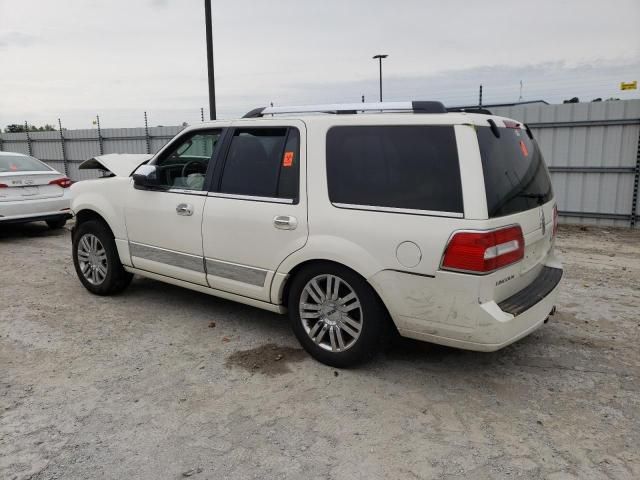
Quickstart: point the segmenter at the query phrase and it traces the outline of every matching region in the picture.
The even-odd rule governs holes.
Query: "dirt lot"
[[[77,280],[71,263],[69,231],[50,232],[42,224],[0,229],[0,479],[37,479],[136,478],[151,479],[290,478],[294,479],[455,478],[640,478],[640,231],[562,228],[559,243],[567,272],[556,316],[542,329],[514,345],[494,354],[472,353],[399,339],[373,363],[355,370],[337,371],[315,362],[299,349],[284,317],[149,280],[137,279],[123,295],[106,299],[90,295]]]

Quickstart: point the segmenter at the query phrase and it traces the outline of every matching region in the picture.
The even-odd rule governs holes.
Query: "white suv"
[[[108,155],[88,160],[83,168],[102,168],[110,178],[78,182],[72,188],[76,225],[73,237],[73,259],[80,280],[89,291],[102,295],[119,292],[137,274],[280,313],[288,312],[294,332],[305,349],[319,361],[341,368],[361,361],[375,352],[381,340],[396,330],[403,336],[466,349],[494,352],[537,329],[553,311],[563,267],[553,252],[558,215],[548,172],[531,131],[521,123],[485,113],[448,112],[440,102],[405,102],[257,109],[238,120],[205,123],[185,129],[155,155]]]

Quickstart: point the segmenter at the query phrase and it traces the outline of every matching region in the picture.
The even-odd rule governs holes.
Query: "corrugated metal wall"
[[[112,153],[147,153],[147,142],[149,146],[149,153],[155,153],[180,131],[185,127],[179,126],[152,127],[147,130],[143,128],[96,129],[74,130],[63,130],[64,142],[64,154],[60,132],[30,132],[28,140],[26,133],[4,133],[0,135],[0,150],[18,152],[28,154],[30,149],[32,155],[42,160],[61,172],[65,172],[65,164],[67,169],[66,174],[71,178],[76,181],[98,177],[98,171],[92,170],[78,170],[79,164],[88,159],[97,155]]]
[[[519,120],[529,125],[538,141],[550,169],[559,209],[563,214],[563,221],[571,223],[630,226],[634,200],[637,204],[637,186],[640,127],[640,100],[583,103],[552,105],[536,104],[508,107],[490,108],[493,113]]]
[[[551,105],[533,104],[492,108],[493,113],[516,119],[530,125],[540,145],[552,175],[552,179],[563,222],[621,226],[637,225],[638,203],[638,182],[640,175],[640,100]],[[101,153],[122,153],[155,153],[183,127],[155,127],[148,128],[70,130],[64,130],[64,155],[59,132],[34,132],[29,134],[30,140],[22,133],[0,134],[0,150],[31,153],[62,172],[67,166],[67,173],[74,181],[96,177],[98,172],[78,169],[78,163]]]

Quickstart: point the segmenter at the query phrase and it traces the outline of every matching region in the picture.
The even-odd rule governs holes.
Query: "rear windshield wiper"
[[[521,193],[516,196],[520,197],[529,198],[538,200],[538,202],[541,206],[543,204],[546,197],[546,195],[545,194],[527,193]]]

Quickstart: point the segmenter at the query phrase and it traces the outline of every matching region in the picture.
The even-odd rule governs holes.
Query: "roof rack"
[[[407,112],[433,114],[447,113],[447,110],[441,102],[435,101],[412,101],[410,102],[381,102],[363,103],[333,104],[298,106],[290,106],[268,107],[257,108],[252,110],[243,116],[243,118],[255,118],[262,117],[266,115],[308,113],[353,114],[367,112]]]
[[[491,111],[485,108],[477,106],[469,106],[467,107],[453,107],[447,108],[448,113],[449,112],[475,113],[479,114],[492,115]]]

